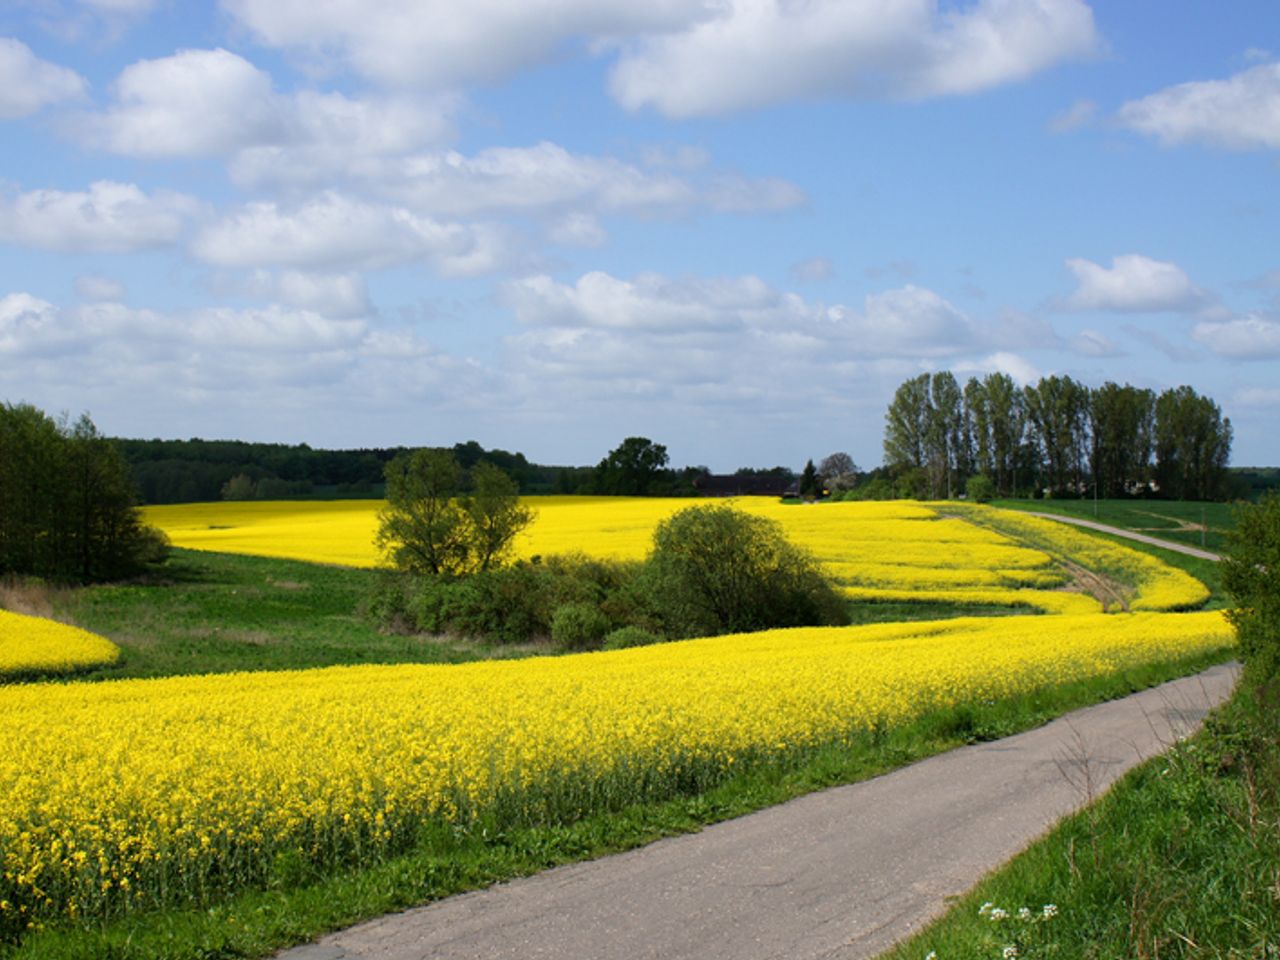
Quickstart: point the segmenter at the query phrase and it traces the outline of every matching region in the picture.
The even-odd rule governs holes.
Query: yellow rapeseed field
[[[107,639],[80,629],[43,618],[19,614],[0,609],[0,683],[7,677],[66,672],[112,663],[119,657],[120,649]]]
[[[738,498],[735,507],[779,521],[790,539],[812,552],[846,593],[854,598],[934,600],[965,604],[1030,606],[1048,613],[1101,611],[1101,604],[1082,594],[1067,597],[1058,588],[1069,579],[1060,561],[1070,558],[1083,567],[1124,573],[1128,581],[1124,603],[1134,610],[1194,609],[1207,599],[1207,590],[1190,576],[1137,551],[1116,546],[1062,524],[992,508],[955,503],[855,502],[791,505],[772,498]],[[177,546],[370,567],[380,562],[373,543],[381,501],[202,503],[146,508],[146,520],[161,527]],[[572,552],[617,559],[641,559],[649,549],[654,528],[674,512],[707,500],[598,497],[538,497],[525,500],[536,512],[536,520],[517,542],[518,554],[525,558]]]
[[[544,821],[711,784],[739,765],[773,760],[908,720],[928,710],[1010,696],[1052,684],[1107,675],[1137,664],[1181,659],[1230,646],[1233,633],[1220,613],[1114,612],[1187,608],[1203,602],[1203,586],[1156,560],[1047,521],[957,504],[847,503],[796,506],[742,498],[735,506],[782,522],[789,538],[811,551],[851,597],[1028,606],[1055,615],[768,631],[595,654],[444,666],[382,666],[83,684],[0,686],[0,822],[0,939],[52,919],[94,919],[168,903],[201,902],[310,863],[323,867],[368,862],[412,844],[425,831],[484,815],[498,825]],[[379,502],[232,503],[149,508],[146,515],[181,546],[371,567]],[[518,544],[522,557],[572,552],[624,559],[644,557],[658,522],[695,501],[604,498],[537,498],[537,519]],[[1081,567],[1118,581],[1110,614],[1091,596],[1064,588]]]
[[[100,917],[266,881],[279,864],[299,857],[325,866],[367,860],[411,843],[427,824],[491,814],[504,824],[540,820],[670,792],[676,784],[709,783],[735,765],[842,739],[854,732],[903,722],[932,708],[1003,697],[1052,683],[1103,675],[1136,663],[1177,658],[1229,645],[1232,633],[1220,613],[981,618],[843,628],[798,629],[688,641],[607,653],[447,666],[381,666],[82,684],[40,684],[0,688],[0,730],[8,747],[0,763],[0,926],[13,934],[43,918]]]

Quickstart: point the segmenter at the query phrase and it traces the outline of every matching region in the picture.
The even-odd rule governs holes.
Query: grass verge
[[[967,705],[926,715],[914,723],[795,755],[785,764],[744,770],[702,793],[601,811],[571,823],[553,823],[522,829],[497,830],[485,822],[428,835],[411,852],[359,870],[325,877],[282,869],[269,889],[247,892],[210,907],[153,912],[86,929],[52,928],[31,934],[21,945],[0,950],[3,960],[112,958],[116,960],[173,960],[258,957],[278,948],[386,912],[551,867],[642,845],[652,840],[767,807],[825,787],[864,779],[965,743],[996,738],[1035,726],[1072,709],[1120,696],[1228,659],[1229,650],[1191,660],[1153,665],[1098,680],[1047,688],[1007,701]]]
[[[279,670],[369,663],[458,662],[496,655],[498,651],[467,643],[455,643],[435,637],[397,635],[381,632],[359,612],[378,574],[374,571],[265,558],[176,549],[157,574],[131,582],[52,591],[46,600],[51,616],[107,637],[122,649],[116,664],[81,673],[79,679],[120,679],[255,670]]]
[[[963,897],[948,915],[883,956],[882,960],[1021,957],[1088,958],[1276,958],[1280,949],[1280,684],[1266,692],[1244,687],[1210,719],[1199,734],[1130,772],[1097,804],[1063,821],[1048,835]],[[981,908],[992,903],[1008,916]],[[1019,920],[1019,909],[1026,908],[1030,917]]]

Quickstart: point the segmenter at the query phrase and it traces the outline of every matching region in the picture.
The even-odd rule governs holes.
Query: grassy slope
[[[118,664],[80,675],[94,680],[253,670],[295,669],[360,663],[453,662],[475,659],[491,652],[476,645],[382,633],[358,613],[377,575],[374,571],[177,549],[160,575],[129,584],[96,586],[54,594],[48,600],[55,616],[110,638],[123,649]]]

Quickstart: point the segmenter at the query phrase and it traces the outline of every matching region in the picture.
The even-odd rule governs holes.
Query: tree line
[[[936,499],[965,493],[1000,496],[1034,495],[1119,497],[1144,495],[1172,499],[1214,500],[1227,498],[1233,491],[1227,471],[1232,439],[1232,425],[1215,402],[1186,385],[1160,392],[1109,382],[1093,389],[1067,376],[1050,376],[1021,388],[1003,372],[969,379],[963,387],[950,371],[912,377],[898,387],[885,415],[884,464],[906,495]]]
[[[135,492],[129,469],[115,444],[102,436],[86,414],[73,423],[50,417],[32,405],[0,403],[0,576],[33,576],[59,581],[87,582],[131,575],[164,556],[167,544],[162,533],[143,524],[135,504]]]

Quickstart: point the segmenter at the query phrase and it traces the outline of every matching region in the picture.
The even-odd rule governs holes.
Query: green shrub
[[[597,606],[585,603],[569,603],[561,606],[556,609],[551,622],[551,636],[554,643],[563,649],[576,651],[598,649],[611,626],[609,619],[600,610]]]
[[[996,496],[996,486],[990,478],[982,474],[977,474],[968,478],[966,485],[966,497],[971,501],[982,503],[988,502]]]
[[[1226,614],[1235,627],[1246,668],[1254,681],[1263,682],[1280,678],[1280,495],[1270,492],[1256,504],[1242,506],[1237,510],[1235,528],[1228,535],[1229,554],[1223,561],[1223,583],[1233,602],[1233,608]]]
[[[700,506],[683,509],[662,522],[655,531],[653,551],[641,576],[648,604],[668,637],[679,638],[797,626],[847,623],[846,606],[809,554],[787,541],[779,523],[725,506]]]
[[[662,638],[649,631],[635,625],[629,625],[614,630],[605,635],[602,646],[603,650],[615,650],[648,645],[660,642]]]

